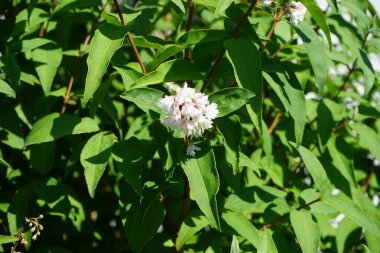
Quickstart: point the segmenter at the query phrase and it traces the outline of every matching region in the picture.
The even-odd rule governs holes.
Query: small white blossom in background
[[[201,148],[193,144],[189,144],[187,148],[186,153],[189,156],[193,156],[194,158],[195,154],[195,151],[200,151],[201,149]]]
[[[378,91],[374,92],[372,96],[372,100],[371,105],[374,107],[379,107],[380,105],[380,92],[376,92]]]
[[[339,215],[334,218],[335,219],[330,220],[330,223],[333,228],[338,228],[339,223],[345,218],[345,215],[341,213]]]
[[[371,153],[370,152],[367,156],[368,159],[372,161],[373,166],[378,167],[380,166],[380,161],[376,159],[376,157]]]
[[[271,7],[273,4],[273,0],[264,0],[263,3],[263,5],[267,7]]]
[[[343,100],[344,103],[346,108],[350,110],[354,109],[360,105],[360,102],[353,99],[354,98],[349,97],[345,97]]]
[[[213,123],[212,120],[215,119],[218,113],[217,104],[213,103],[210,104],[207,96],[202,93],[198,92],[193,88],[189,88],[186,82],[183,88],[173,83],[166,84],[169,91],[175,95],[167,96],[159,100],[158,105],[165,113],[165,117],[161,121],[161,123],[173,131],[179,131],[183,132],[187,139],[190,140],[194,137],[201,137],[205,130],[211,128]],[[187,155],[195,156],[195,151],[199,151],[200,148],[191,143],[188,143]]]
[[[290,21],[292,25],[296,25],[303,21],[304,19],[304,15],[305,15],[307,10],[305,6],[300,2],[292,2],[289,9],[290,13]]]

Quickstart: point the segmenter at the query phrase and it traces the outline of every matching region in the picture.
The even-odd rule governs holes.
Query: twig
[[[341,123],[337,126],[332,129],[333,132],[335,132],[341,128],[347,125],[347,124],[351,121],[347,119]]]
[[[368,173],[362,186],[362,189],[364,192],[367,191],[368,188],[370,184],[371,178],[374,173],[374,172],[371,168]]]
[[[281,19],[287,0],[284,0],[280,8],[276,11],[276,15],[275,16],[274,21],[268,32],[266,36],[268,39],[269,40],[271,37],[278,23]],[[268,41],[265,41],[263,43],[264,48],[266,46]]]
[[[291,214],[289,213],[287,213],[285,214],[274,221],[272,223],[264,225],[264,226],[260,228],[261,231],[265,230],[271,227],[280,222],[286,218]],[[318,198],[308,203],[306,203],[297,208],[296,210],[300,210],[313,204],[320,201],[321,199],[322,198]]]
[[[20,242],[24,239],[23,232],[24,231],[24,227],[25,223],[21,228],[19,232],[17,233],[17,237],[18,239],[14,244],[12,248],[11,253],[15,253],[18,246]]]
[[[212,66],[201,88],[201,92],[204,92],[207,86],[209,81],[212,77],[214,75],[215,71],[226,51],[226,50],[227,49],[223,48],[218,55],[217,59],[216,60]],[[251,13],[253,9],[257,2],[257,0],[252,0],[251,4],[248,9],[240,20],[236,27],[235,28],[232,32],[230,36],[232,38],[236,36],[246,21],[248,17]]]
[[[66,110],[66,105],[68,104],[72,87],[74,83],[75,77],[76,76],[80,60],[82,56],[83,52],[85,52],[87,46],[91,38],[91,36],[94,31],[96,26],[97,26],[99,18],[101,17],[102,13],[106,7],[108,3],[108,0],[102,7],[98,15],[93,21],[91,28],[84,41],[80,49],[75,62],[72,73],[71,72],[70,78],[66,92],[64,97],[64,101],[61,110],[61,114],[64,114]]]
[[[136,47],[130,32],[127,32],[127,37],[133,50],[139,64],[141,69],[144,74],[147,74],[147,71],[144,64]],[[115,7],[120,19],[122,24],[124,27],[126,26],[126,22],[122,14],[122,12],[119,5],[118,0],[113,0]]]
[[[277,112],[273,121],[271,125],[268,130],[271,135],[277,125],[279,121],[279,119],[281,115],[281,113],[279,112]]]

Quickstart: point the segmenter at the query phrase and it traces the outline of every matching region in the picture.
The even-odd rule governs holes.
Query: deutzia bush
[[[66,253],[73,252],[158,253],[183,252],[232,253],[355,252],[380,253],[380,1],[375,0],[0,0],[0,252]]]
[[[195,150],[200,150],[200,148],[195,146],[191,141],[192,138],[201,137],[204,131],[212,127],[212,120],[216,118],[218,112],[216,103],[209,103],[207,96],[200,92],[196,92],[194,88],[188,87],[186,82],[183,88],[173,83],[169,83],[167,86],[169,90],[175,94],[170,96],[166,96],[158,101],[158,106],[165,111],[166,115],[161,121],[163,125],[174,131],[181,131],[185,136],[188,143],[187,155],[195,156]]]

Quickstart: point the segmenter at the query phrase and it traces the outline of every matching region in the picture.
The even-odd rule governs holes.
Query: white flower
[[[273,0],[264,0],[263,5],[267,7],[271,7],[273,4]]]
[[[360,104],[360,102],[353,99],[354,98],[349,97],[345,97],[343,100],[343,102],[344,102],[347,109],[351,110],[359,106]]]
[[[186,154],[189,156],[193,156],[194,158],[195,154],[195,151],[200,151],[201,149],[201,148],[193,144],[191,144],[187,146]]]
[[[162,124],[173,131],[182,131],[189,140],[194,137],[201,137],[205,130],[211,128],[213,123],[212,120],[215,119],[218,113],[217,104],[213,103],[210,104],[207,96],[202,93],[198,92],[193,88],[188,87],[186,83],[183,88],[173,83],[167,83],[166,85],[168,89],[174,95],[166,96],[158,101],[158,106],[164,111],[166,115],[161,121]],[[193,156],[196,150],[200,150],[195,146],[190,143],[187,152],[187,153]]]
[[[305,15],[307,10],[305,6],[300,2],[292,2],[290,6],[290,21],[292,25],[296,25],[303,21]]]

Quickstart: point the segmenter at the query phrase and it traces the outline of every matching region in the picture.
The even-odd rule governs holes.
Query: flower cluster
[[[179,131],[183,132],[187,139],[190,140],[194,137],[201,137],[204,131],[212,127],[212,120],[215,119],[218,113],[217,105],[214,103],[209,104],[208,97],[202,93],[196,92],[194,88],[189,88],[186,83],[183,88],[173,83],[166,84],[169,91],[175,95],[167,96],[159,100],[158,105],[167,115],[161,121],[163,125],[174,131]],[[186,153],[189,155],[194,156],[196,150],[201,150],[190,142]]]
[[[31,232],[35,234],[32,236],[32,240],[36,240],[39,235],[40,235],[42,230],[43,230],[43,227],[39,222],[43,217],[42,213],[39,217],[35,218],[25,218],[26,222],[31,229]]]
[[[307,10],[305,6],[300,2],[292,2],[289,9],[290,13],[290,21],[292,25],[296,25],[303,21],[305,15]]]

